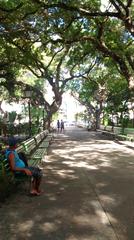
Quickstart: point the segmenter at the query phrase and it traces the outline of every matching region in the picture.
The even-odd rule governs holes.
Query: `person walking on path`
[[[61,130],[62,133],[64,130],[64,123],[62,119],[60,124]]]
[[[60,122],[61,121],[57,120],[57,129],[59,133],[60,127]]]

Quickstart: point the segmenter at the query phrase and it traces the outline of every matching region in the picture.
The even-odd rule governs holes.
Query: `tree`
[[[76,1],[72,1],[67,3],[63,3],[55,1],[51,4],[47,4],[41,1],[37,0],[33,0],[32,2],[36,3],[44,9],[48,14],[47,16],[46,27],[51,28],[51,33],[47,35],[47,41],[54,43],[74,44],[78,46],[77,48],[78,50],[80,44],[84,46],[87,45],[90,53],[91,47],[98,50],[102,54],[103,58],[110,57],[113,61],[121,73],[126,79],[128,83],[129,88],[133,90],[134,86],[134,82],[133,73],[134,69],[132,45],[133,41],[133,21],[132,21],[134,12],[133,9],[133,5],[132,1],[111,1],[111,6],[103,12],[100,11],[101,5],[101,1],[94,1],[91,3],[88,1],[77,1],[77,7],[76,5]],[[56,36],[56,41],[54,37],[54,36]],[[112,32],[110,31],[112,28]]]
[[[134,71],[133,50],[133,3],[131,0],[125,1],[109,1],[110,5],[101,12],[101,1],[97,0],[92,1],[52,1],[51,3],[40,0],[22,0],[13,2],[9,1],[3,1],[0,5],[1,16],[2,24],[1,22],[2,38],[3,43],[2,46],[6,53],[8,48],[11,52],[11,54],[9,54],[11,63],[17,63],[16,69],[23,68],[29,69],[38,79],[42,78],[48,81],[51,86],[54,93],[54,99],[51,105],[45,100],[42,91],[35,90],[38,101],[43,103],[48,115],[48,119],[51,119],[52,113],[58,110],[60,103],[61,105],[63,91],[67,82],[73,79],[85,77],[85,74],[91,70],[87,63],[90,58],[95,62],[100,60],[102,65],[107,61],[114,63],[118,71],[126,80],[130,89],[133,90],[134,86],[134,80],[133,75]],[[16,73],[14,70],[14,65],[9,66],[9,71]],[[7,82],[9,82],[9,77]]]
[[[102,114],[103,113],[107,114],[111,113],[115,115],[116,115],[127,110],[126,106],[128,102],[131,98],[130,92],[128,88],[127,84],[124,78],[119,74],[117,70],[113,64],[109,62],[109,63],[105,62],[105,65],[101,65],[101,64],[94,67],[90,73],[84,78],[79,81],[78,83],[78,80],[71,82],[68,87],[71,88],[73,96],[83,105],[87,108],[88,119],[92,120],[93,125],[95,125],[95,128],[99,128],[101,120]],[[107,64],[109,65],[107,68]]]

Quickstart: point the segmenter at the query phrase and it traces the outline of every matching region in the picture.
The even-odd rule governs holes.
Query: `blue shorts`
[[[25,168],[29,170],[30,170],[32,174],[33,177],[37,179],[40,179],[42,176],[42,171],[37,167],[28,166],[28,167]]]

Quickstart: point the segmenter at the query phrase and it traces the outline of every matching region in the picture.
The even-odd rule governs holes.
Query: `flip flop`
[[[39,194],[43,194],[45,192],[43,190],[39,190],[38,192]]]
[[[30,193],[30,196],[33,197],[38,196],[36,193]]]
[[[34,193],[34,191],[29,193],[31,194],[29,195],[34,196],[39,196],[41,194],[35,191]]]

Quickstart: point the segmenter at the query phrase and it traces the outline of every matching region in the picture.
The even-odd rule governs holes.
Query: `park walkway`
[[[134,240],[134,150],[107,139],[101,137],[101,133],[89,132],[83,129],[73,127],[68,129],[63,133],[56,134],[50,148],[48,156],[44,160],[43,167],[44,177],[42,185],[44,193],[41,197],[30,197],[25,194],[25,188],[20,190],[15,194],[9,197],[0,209],[0,240],[33,240],[37,239],[42,240]]]

